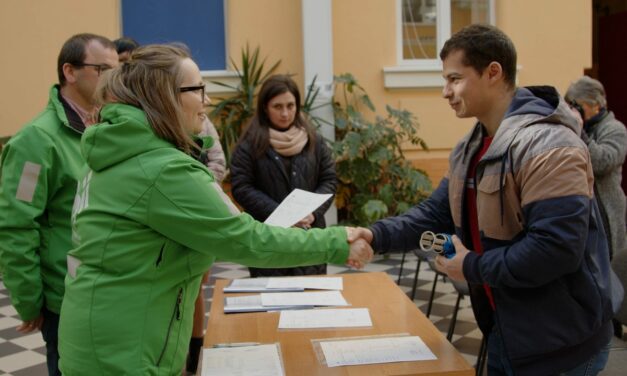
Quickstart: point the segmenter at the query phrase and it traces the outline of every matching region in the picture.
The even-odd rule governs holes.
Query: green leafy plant
[[[234,95],[223,98],[214,98],[209,115],[216,126],[220,136],[220,140],[226,157],[227,165],[230,161],[231,154],[247,124],[255,113],[256,97],[258,90],[267,78],[272,75],[280,64],[280,60],[273,63],[267,69],[266,59],[259,56],[259,46],[251,51],[248,45],[241,50],[241,67],[231,58],[231,63],[237,73],[239,80],[236,86],[229,85],[221,82],[211,81],[215,84],[236,92]]]
[[[386,116],[377,116],[375,107],[364,89],[351,74],[346,73],[335,77],[336,95],[333,101],[336,141],[332,143],[336,164],[336,171],[339,183],[336,201],[338,216],[342,222],[358,225],[367,225],[386,216],[401,214],[411,207],[426,198],[432,189],[430,180],[424,172],[414,168],[404,157],[402,145],[407,142],[428,149],[425,141],[417,135],[418,122],[416,117],[409,111],[386,106]],[[362,110],[364,108],[374,116],[367,117]]]

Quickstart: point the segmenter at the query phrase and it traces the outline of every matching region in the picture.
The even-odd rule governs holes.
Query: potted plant
[[[231,63],[236,70],[239,80],[238,85],[234,86],[215,81],[213,83],[235,92],[234,95],[222,98],[214,98],[209,116],[217,128],[225,155],[227,164],[229,167],[231,154],[248,122],[255,113],[256,97],[258,90],[267,78],[272,75],[280,64],[280,60],[273,63],[266,70],[266,59],[259,58],[259,46],[251,51],[248,45],[241,50],[241,69],[232,58]]]
[[[376,115],[376,110],[365,90],[350,73],[335,76],[336,96],[333,101],[336,141],[332,143],[338,180],[338,191],[336,195],[336,203],[339,221],[354,225],[368,225],[381,218],[400,214],[427,197],[432,189],[431,183],[425,172],[412,167],[403,154],[402,145],[406,142],[428,149],[425,141],[417,135],[418,122],[416,117],[409,111],[386,106],[386,114],[382,116]],[[364,109],[372,114],[365,115]],[[338,93],[341,101],[337,100]]]
[[[340,222],[354,225],[367,225],[380,218],[401,213],[427,197],[431,190],[431,182],[423,171],[413,168],[405,158],[401,147],[406,141],[427,149],[426,143],[417,134],[418,123],[416,117],[409,111],[386,106],[386,116],[377,116],[375,108],[366,92],[351,74],[347,73],[334,77],[336,95],[331,103],[316,106],[333,105],[334,123],[336,141],[331,143],[336,162],[336,171],[339,185],[336,200]],[[228,165],[231,154],[247,124],[255,112],[257,91],[268,77],[275,73],[280,63],[276,61],[266,69],[266,58],[260,58],[259,47],[252,50],[247,46],[241,51],[241,70],[231,58],[232,64],[238,73],[239,83],[235,86],[217,82],[213,82],[236,92],[233,96],[214,99],[209,116],[217,127]],[[306,93],[301,109],[306,116],[312,113],[318,92],[314,79]],[[310,115],[310,120],[317,125],[328,122]],[[228,174],[225,189],[228,193]],[[362,111],[370,112],[367,117]]]

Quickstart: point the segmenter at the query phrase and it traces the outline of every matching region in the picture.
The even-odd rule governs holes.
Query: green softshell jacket
[[[89,169],[79,185],[73,211],[74,239],[79,245],[68,254],[68,272],[59,332],[61,368],[64,375],[180,375],[190,339],[194,304],[202,276],[216,259],[259,267],[287,267],[326,263],[344,264],[349,256],[345,230],[339,227],[322,230],[285,229],[261,224],[245,213],[240,214],[230,202],[205,166],[154,134],[143,111],[129,105],[113,104],[105,106],[101,113],[103,123],[88,128],[82,140],[82,152]]]
[[[80,151],[81,132],[70,126],[63,106],[59,99],[58,86],[53,86],[50,91],[48,104],[44,111],[12,137],[3,149],[0,173],[0,259],[4,273],[4,282],[10,293],[12,302],[22,320],[32,320],[39,316],[44,305],[52,312],[59,313],[64,292],[64,280],[66,272],[66,254],[72,248],[70,216],[77,185],[77,178],[83,168],[84,164]]]

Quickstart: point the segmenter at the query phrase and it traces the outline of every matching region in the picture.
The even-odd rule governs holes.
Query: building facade
[[[447,156],[452,147],[472,125],[472,119],[457,119],[442,96],[441,65],[437,58],[440,47],[451,33],[472,22],[489,22],[499,27],[513,39],[518,51],[518,84],[522,86],[541,84],[554,85],[562,94],[569,84],[591,66],[592,40],[592,0],[226,0],[148,1],[144,0],[3,0],[0,4],[0,34],[6,49],[0,73],[3,89],[0,93],[0,136],[12,135],[45,106],[49,86],[56,82],[56,58],[62,43],[71,35],[81,32],[93,32],[114,39],[122,35],[133,37],[128,30],[141,35],[140,42],[166,41],[168,37],[190,44],[194,56],[203,54],[201,67],[206,80],[234,80],[229,56],[237,62],[242,48],[260,46],[261,54],[271,61],[281,60],[279,72],[292,74],[303,90],[313,75],[318,75],[322,89],[335,75],[348,72],[354,75],[366,90],[380,113],[389,105],[408,109],[417,116],[420,124],[419,133],[431,149],[427,152],[408,144],[405,155],[418,167],[426,171],[436,185],[447,169]],[[211,86],[210,95],[224,95],[219,87]]]

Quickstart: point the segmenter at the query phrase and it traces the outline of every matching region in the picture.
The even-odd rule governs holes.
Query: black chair
[[[451,281],[455,289],[458,293],[458,295],[456,303],[446,336],[447,340],[451,341],[454,331],[456,324],[459,307],[460,303],[464,296],[469,296],[469,287],[467,282],[463,282],[452,280]],[[486,337],[483,337],[481,343],[478,355],[477,362],[475,366],[477,376],[481,376],[485,367],[487,358],[487,341]]]
[[[418,263],[414,278],[412,289],[411,299],[414,299],[417,287],[418,276],[422,260],[428,262],[429,266],[435,273],[427,309],[426,316],[429,317],[432,309],[435,292],[437,285],[438,277],[442,276],[445,281],[445,275],[437,271],[435,267],[435,255],[431,252],[424,251],[420,249],[414,249],[413,252],[418,258]]]

